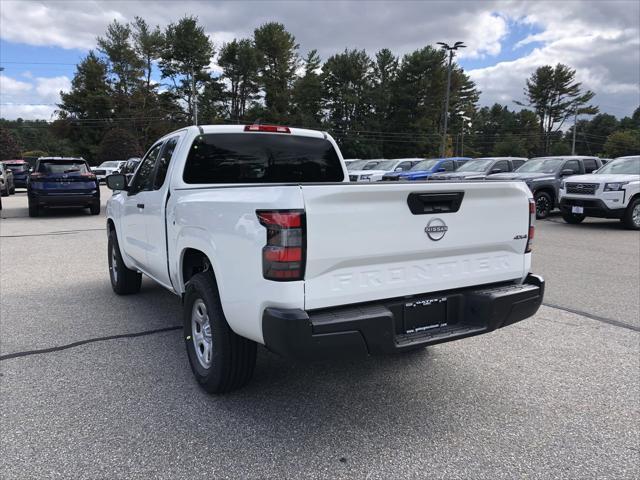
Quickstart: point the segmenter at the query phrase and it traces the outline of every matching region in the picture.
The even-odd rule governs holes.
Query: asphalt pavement
[[[25,193],[3,198],[0,225],[0,478],[423,478],[464,479],[487,478],[640,478],[640,233],[622,230],[618,222],[591,220],[582,225],[565,225],[558,216],[538,224],[532,269],[547,279],[546,304],[535,317],[491,334],[436,346],[407,355],[378,357],[356,361],[303,364],[290,363],[260,348],[254,379],[244,390],[213,398],[200,390],[192,378],[181,337],[179,299],[146,279],[139,295],[119,297],[112,292],[108,281],[104,216],[66,210],[38,219],[28,218]]]

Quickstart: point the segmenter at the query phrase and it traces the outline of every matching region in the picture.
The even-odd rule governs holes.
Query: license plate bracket
[[[416,333],[429,330],[447,325],[447,307],[448,301],[447,297],[439,297],[439,298],[420,300],[405,303],[403,307],[404,332],[407,334]]]
[[[579,206],[575,205],[573,206],[572,207],[572,213],[575,214],[583,214],[584,212],[584,208],[583,206]]]

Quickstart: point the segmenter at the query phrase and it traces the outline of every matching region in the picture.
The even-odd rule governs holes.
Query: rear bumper
[[[562,197],[560,201],[560,209],[564,212],[571,213],[571,206],[580,206],[584,208],[584,216],[603,218],[614,218],[619,219],[623,217],[625,212],[625,208],[610,208],[602,199],[586,199],[580,198]]]
[[[345,356],[386,354],[459,339],[490,332],[525,319],[535,314],[542,302],[544,291],[544,281],[541,277],[529,274],[523,284],[506,284],[453,291],[372,303],[307,312],[299,309],[266,308],[263,314],[262,323],[265,346],[274,352],[292,358],[307,360]],[[446,313],[440,318],[429,319],[429,327],[406,333],[405,304],[446,298]]]
[[[29,191],[29,198],[31,202],[35,202],[39,206],[61,206],[59,207],[70,206],[87,207],[100,201],[99,191],[92,193],[45,193],[34,191]]]

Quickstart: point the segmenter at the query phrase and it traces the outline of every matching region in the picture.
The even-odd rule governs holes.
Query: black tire
[[[0,191],[0,195],[4,197],[9,196],[9,190],[8,185],[5,185],[5,188]]]
[[[15,190],[15,186],[12,186],[12,187],[9,192],[10,196],[11,195],[15,194],[16,188]]]
[[[29,213],[29,217],[38,217],[40,213],[40,209],[39,209],[38,205],[31,201],[29,201],[28,207]]]
[[[546,219],[553,209],[553,201],[551,197],[548,193],[544,192],[537,192],[534,196],[535,201],[536,205],[536,219]]]
[[[573,224],[578,224],[584,221],[585,217],[585,215],[574,214],[568,211],[562,211],[562,217],[566,223]]]
[[[183,305],[183,317],[185,344],[192,371],[199,384],[209,393],[218,394],[232,391],[240,388],[249,382],[254,372],[257,348],[256,343],[238,335],[231,330],[224,316],[219,297],[216,283],[212,274],[207,271],[194,275],[187,284]],[[204,312],[210,328],[210,363],[208,367],[202,364],[196,353],[196,343],[196,338],[193,325],[192,316],[198,305],[205,306]]]
[[[640,230],[640,198],[635,198],[630,202],[625,211],[622,221],[624,225],[627,229],[636,230]],[[636,212],[636,220],[634,220],[634,209]]]
[[[90,213],[93,215],[99,215],[100,213],[100,203],[95,203],[97,204],[92,204],[90,207]]]
[[[138,293],[140,289],[142,275],[138,272],[127,268],[122,259],[116,234],[114,230],[111,230],[108,237],[108,254],[109,274],[112,288],[117,295],[124,295]]]

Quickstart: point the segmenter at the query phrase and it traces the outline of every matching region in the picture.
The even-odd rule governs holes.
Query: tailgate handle
[[[458,211],[461,205],[464,196],[464,192],[448,192],[426,193],[419,193],[415,192],[408,195],[407,202],[410,210],[414,215],[442,213],[453,213]]]

